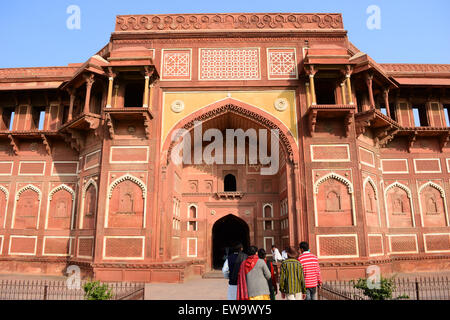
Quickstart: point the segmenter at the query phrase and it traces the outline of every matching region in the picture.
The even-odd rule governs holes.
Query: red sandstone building
[[[106,281],[182,281],[187,277],[204,273],[221,266],[224,247],[237,240],[269,249],[273,243],[280,247],[308,240],[321,262],[324,279],[364,277],[367,266],[377,264],[384,272],[446,270],[450,268],[450,226],[448,210],[450,193],[450,125],[448,121],[450,102],[450,65],[378,64],[349,41],[340,14],[287,14],[202,14],[118,16],[115,30],[109,43],[86,62],[59,67],[0,69],[0,271],[6,273],[31,273],[62,274],[69,265],[79,265],[84,273]],[[174,164],[170,157],[174,147],[171,136],[178,128],[193,130],[194,121],[202,121],[204,129],[277,129],[280,133],[280,168],[276,176],[261,175],[262,165]]]

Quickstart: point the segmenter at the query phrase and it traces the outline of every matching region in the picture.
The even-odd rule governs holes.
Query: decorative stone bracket
[[[108,129],[110,138],[113,139],[115,138],[115,125],[117,121],[126,120],[139,120],[143,122],[146,138],[150,140],[151,134],[151,121],[153,118],[153,114],[149,108],[108,108],[104,109],[105,115],[105,122]]]
[[[10,144],[15,155],[19,155],[18,154],[19,151],[18,146],[14,138],[10,133],[8,136],[9,141],[10,139]]]
[[[308,126],[311,137],[313,137],[316,131],[316,126],[318,119],[334,118],[333,119],[339,118],[343,119],[344,124],[345,128],[345,137],[348,137],[350,133],[350,128],[354,121],[354,115],[355,105],[311,105],[306,115],[308,123]]]
[[[101,115],[86,113],[88,114],[83,114],[72,121],[66,124],[60,128],[60,133],[62,133],[65,141],[75,150],[78,152],[82,149],[85,143],[85,139],[86,135],[89,131],[94,131],[94,135],[98,135],[98,130],[100,125]]]
[[[373,133],[375,141],[378,146],[384,146],[390,142],[400,130],[400,126],[396,122],[374,109],[354,115],[355,117],[355,125],[356,133],[358,136],[365,133],[368,127],[372,128]]]
[[[448,146],[450,139],[450,129],[446,128],[421,127],[423,128],[402,128],[398,131],[398,135],[406,136],[407,142],[408,152],[410,152],[415,145],[419,137],[432,137],[438,139],[439,143],[440,152],[443,152],[443,149]]]
[[[48,154],[49,155],[51,156],[52,155],[52,151],[51,146],[49,142],[49,141],[45,135],[46,134],[41,134],[41,137],[43,141],[43,143],[45,147]]]

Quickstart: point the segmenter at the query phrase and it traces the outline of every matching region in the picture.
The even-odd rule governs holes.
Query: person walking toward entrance
[[[242,264],[239,272],[238,283],[237,300],[270,300],[270,292],[268,282],[271,278],[271,274],[264,260],[260,259],[257,254],[258,248],[252,245],[248,250],[248,257]]]
[[[307,292],[306,295],[306,300],[318,300],[318,295],[317,288],[321,286],[322,282],[321,278],[320,267],[318,262],[318,258],[310,252],[309,248],[309,244],[307,242],[303,242],[299,245],[301,253],[300,257],[298,259],[302,266],[304,271],[305,283]]]
[[[272,300],[276,300],[277,290],[277,282],[274,265],[273,265],[272,261],[267,260],[266,257],[266,251],[263,249],[259,249],[258,252],[258,257],[263,260],[266,264],[268,268],[271,273],[271,278],[268,282],[270,294],[270,299]]]
[[[281,263],[280,272],[280,290],[282,294],[282,299],[293,300],[303,300],[303,294],[306,294],[306,290],[303,272],[302,264],[297,260],[299,255],[297,250],[293,247],[288,247],[286,253],[288,258]]]
[[[289,248],[290,247],[286,247],[282,252],[281,254],[282,258],[283,261],[287,259],[288,259],[287,251]]]
[[[279,249],[274,245],[273,245],[271,250],[273,257],[274,262],[277,263],[281,262],[285,259],[283,259],[281,254],[280,253]]]
[[[237,290],[238,276],[241,265],[241,263],[247,259],[247,255],[243,251],[243,247],[241,243],[237,243],[233,246],[231,254],[228,255],[226,260],[222,269],[225,279],[229,279],[228,292],[227,296],[228,300],[237,300]]]

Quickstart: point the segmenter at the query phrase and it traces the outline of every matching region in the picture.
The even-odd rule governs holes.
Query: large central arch
[[[270,238],[277,245],[292,245],[305,238],[307,230],[306,219],[301,212],[300,178],[299,161],[300,156],[297,142],[288,127],[275,116],[259,108],[231,98],[227,98],[205,107],[192,113],[181,120],[164,137],[161,153],[161,175],[167,178],[160,181],[162,191],[159,195],[159,201],[167,214],[165,218],[166,223],[160,223],[161,233],[167,235],[162,239],[156,239],[167,258],[176,258],[185,256],[184,250],[188,247],[187,257],[204,258],[208,267],[217,268],[223,263],[222,258],[224,253],[219,254],[213,243],[212,220],[224,218],[231,213],[235,216],[245,219],[249,231],[243,232],[250,235],[249,244],[264,247],[270,251]],[[271,203],[261,194],[257,200],[250,200],[251,195],[246,195],[238,200],[229,198],[224,200],[217,210],[213,194],[209,199],[197,200],[208,195],[202,194],[196,198],[192,198],[192,194],[205,187],[200,183],[182,180],[183,168],[172,162],[171,154],[179,140],[172,138],[177,130],[193,131],[196,122],[202,122],[210,128],[212,123],[217,124],[225,118],[234,117],[246,120],[259,128],[279,130],[280,155],[283,157],[285,166],[283,175],[285,183],[283,196],[277,189],[272,191],[284,199],[288,199],[284,219],[289,220],[289,224],[285,223],[284,228],[279,235],[268,232],[267,234],[258,233],[256,229],[274,228],[268,224],[261,227],[261,222],[250,222],[254,217],[261,216],[262,204]],[[170,228],[173,218],[171,204],[174,198],[186,204],[200,202],[199,208],[203,222],[191,222],[197,233],[191,233],[185,237],[180,230]],[[181,190],[185,184],[189,184],[189,190],[185,191],[186,197]],[[273,205],[277,208],[280,200],[274,200]],[[246,190],[237,190],[238,194],[245,194]],[[231,210],[224,213],[224,204]],[[216,187],[214,192],[224,191]],[[189,246],[185,245],[183,241],[189,241]],[[175,179],[179,185],[175,187]]]

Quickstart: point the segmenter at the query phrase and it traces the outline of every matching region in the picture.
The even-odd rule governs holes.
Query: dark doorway
[[[127,108],[132,107],[136,108],[144,106],[143,105],[144,85],[141,83],[130,83],[126,85],[125,94],[125,98],[124,107]]]
[[[236,178],[233,174],[229,174],[225,176],[224,181],[224,191],[227,192],[236,192],[237,190],[237,185]]]
[[[320,105],[332,105],[336,103],[335,98],[335,82],[331,80],[318,78],[316,81],[316,94],[317,104]]]
[[[239,218],[233,215],[229,215],[217,221],[214,226],[212,232],[212,267],[217,270],[222,268],[225,261],[224,257],[226,254],[226,249],[232,247],[237,242],[241,242],[245,250],[250,246],[249,228],[246,222]]]

